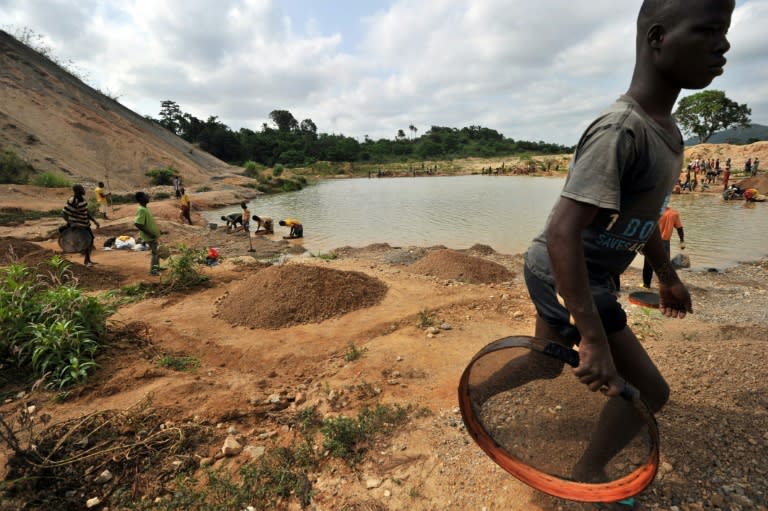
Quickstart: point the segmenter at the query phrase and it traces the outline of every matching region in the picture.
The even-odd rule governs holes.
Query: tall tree
[[[696,135],[701,143],[705,143],[718,131],[737,126],[744,127],[750,127],[751,109],[745,104],[739,104],[728,98],[722,90],[706,90],[683,98],[679,101],[677,110],[673,114],[678,123],[684,131]]]
[[[275,124],[280,132],[285,132],[294,130],[299,128],[299,123],[289,111],[285,110],[273,110],[269,115],[270,118]]]
[[[183,117],[183,114],[178,104],[171,100],[163,100],[161,103],[160,119],[159,123],[167,129],[178,135],[180,132],[181,125],[180,121]]]
[[[409,130],[412,134],[412,140],[415,139],[415,135],[418,130],[413,124],[409,125]]]
[[[406,136],[403,129],[398,129],[396,136],[396,139],[399,140],[403,140],[407,137]]]

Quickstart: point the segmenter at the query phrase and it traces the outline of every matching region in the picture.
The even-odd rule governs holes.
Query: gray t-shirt
[[[561,196],[600,208],[594,220],[584,231],[582,237],[589,276],[600,278],[610,275],[620,275],[627,267],[655,229],[657,221],[668,201],[674,184],[678,178],[683,160],[683,141],[678,129],[675,137],[651,119],[632,98],[623,95],[588,127],[578,144]],[[536,275],[554,284],[545,236],[543,232],[535,239],[525,255],[526,266]]]

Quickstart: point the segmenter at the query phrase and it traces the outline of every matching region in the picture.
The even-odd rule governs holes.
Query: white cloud
[[[574,144],[590,119],[628,87],[634,59],[634,20],[640,1],[593,0],[587,3],[562,0],[469,0],[378,1],[365,8],[351,0],[337,0],[326,14],[316,5],[265,0],[1,0],[0,16],[5,26],[28,27],[43,35],[61,61],[72,60],[94,86],[119,96],[121,101],[141,114],[158,115],[161,100],[171,99],[200,119],[213,115],[234,129],[245,127],[258,130],[272,109],[289,109],[297,119],[313,118],[321,132],[390,138],[413,123],[423,134],[432,125],[459,127],[481,124],[513,138]],[[768,123],[768,53],[768,34],[761,28],[768,25],[768,0],[739,0],[730,35],[732,46],[725,75],[712,84],[734,100],[752,106],[754,122]]]

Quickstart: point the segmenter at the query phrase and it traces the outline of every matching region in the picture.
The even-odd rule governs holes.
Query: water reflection
[[[486,244],[503,253],[522,253],[541,228],[563,185],[560,178],[467,176],[449,177],[328,180],[294,193],[260,197],[250,202],[252,214],[272,216],[276,221],[288,216],[300,219],[305,227],[304,247],[316,253],[347,245],[356,246],[385,242],[395,246],[419,245],[423,246],[444,245],[450,248],[466,248],[476,243]],[[693,269],[724,268],[741,261],[758,259],[768,253],[768,244],[763,236],[768,229],[768,204],[747,204],[742,201],[725,202],[716,194],[686,194],[673,196],[671,205],[680,211],[686,234],[687,252],[691,259]],[[214,223],[223,214],[240,210],[237,205],[223,210],[205,213],[205,217]],[[632,265],[642,266],[641,256]],[[276,237],[286,234],[277,227]],[[673,238],[673,256],[677,245]]]

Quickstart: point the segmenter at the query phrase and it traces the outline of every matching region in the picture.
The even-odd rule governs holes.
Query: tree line
[[[235,132],[213,115],[204,121],[189,113],[183,112],[180,106],[172,100],[163,100],[158,119],[148,117],[182,138],[228,163],[237,164],[252,161],[270,167],[279,164],[290,166],[310,165],[318,161],[387,163],[420,160],[443,160],[470,157],[492,157],[525,153],[548,154],[572,153],[573,147],[540,141],[536,142],[510,139],[493,129],[480,126],[457,128],[434,126],[416,138],[418,130],[413,124],[408,127],[411,137],[406,136],[404,129],[398,129],[393,139],[371,139],[366,135],[362,142],[346,135],[322,133],[311,119],[297,120],[289,110],[274,110],[268,115],[273,125],[264,122],[259,131],[243,127]]]

